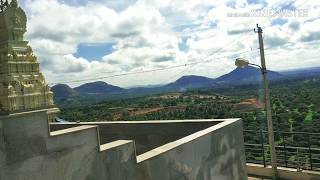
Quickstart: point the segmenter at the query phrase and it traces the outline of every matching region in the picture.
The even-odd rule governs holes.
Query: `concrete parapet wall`
[[[135,142],[137,154],[141,154],[160,146],[187,136],[215,125],[222,122],[221,120],[185,120],[183,121],[179,120],[174,121],[142,121],[120,122],[96,122],[68,123],[50,123],[50,130],[56,130],[68,128],[77,126],[86,125],[95,125],[99,127],[99,131],[101,143],[103,144],[115,141],[121,139],[130,140],[134,140]]]
[[[290,168],[278,167],[278,177],[285,180],[319,180],[320,178],[320,174],[319,172],[311,171],[302,170],[304,171],[298,171],[295,169]],[[264,167],[263,165],[248,163],[247,166],[247,170],[248,174],[252,176],[263,177],[269,178],[272,177],[272,170],[271,166]]]
[[[243,139],[241,127],[241,121],[236,121],[232,123],[228,122],[223,122],[221,123],[171,143],[160,147],[138,156],[139,164],[139,170],[149,172],[146,176],[141,175],[138,179],[168,180],[175,179],[206,180],[234,180],[247,179],[245,169],[245,159],[243,145]]]
[[[122,122],[123,126],[110,126],[118,139],[107,143],[101,143],[102,131],[107,125],[102,126],[98,124],[78,124],[67,129],[56,128],[56,131],[49,131],[47,119],[47,112],[24,113],[13,117],[1,117],[0,122],[0,180],[106,180],[177,180],[181,179],[198,180],[216,179],[221,180],[243,180],[247,179],[246,173],[241,120],[234,119],[230,120],[208,120],[201,122],[194,122],[184,126],[182,122],[169,122],[155,123],[149,123],[150,130],[147,123],[140,127],[139,123],[129,122]],[[120,133],[114,132],[126,132],[119,127],[130,126],[125,124],[130,124],[138,130],[146,130],[145,135],[155,133],[157,138],[161,138],[161,132],[172,133],[172,136],[162,136],[167,140],[154,144],[157,146],[137,156],[136,151],[135,139],[121,139]],[[165,124],[172,128],[163,129]],[[179,131],[184,129],[188,129],[183,134]],[[134,132],[128,130],[128,136]],[[174,129],[179,132],[174,133]]]

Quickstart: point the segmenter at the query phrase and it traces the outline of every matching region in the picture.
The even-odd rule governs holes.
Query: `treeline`
[[[198,90],[181,93],[175,97],[165,97],[162,95],[147,97],[122,100],[109,101],[80,107],[62,108],[60,117],[68,121],[105,121],[124,120],[129,121],[133,120],[137,121],[142,120],[163,120],[186,119],[206,119],[229,118],[243,118],[244,130],[267,130],[265,114],[263,110],[263,104],[260,103],[260,107],[252,108],[234,108],[241,102],[247,99],[253,98],[260,102],[263,98],[263,93],[260,86],[252,85],[242,86],[217,89]],[[271,98],[273,122],[275,131],[320,133],[320,78],[312,78],[271,84]],[[250,143],[256,143],[260,140],[259,136],[248,133],[246,134],[246,141]],[[302,137],[293,137],[288,138],[291,142],[298,141],[302,143],[307,141]],[[277,144],[281,144],[282,135],[276,135]],[[158,108],[159,110],[152,111],[152,108]],[[146,113],[142,112],[147,109]]]

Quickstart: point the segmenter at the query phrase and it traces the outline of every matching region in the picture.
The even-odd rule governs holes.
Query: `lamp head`
[[[235,64],[237,67],[241,67],[242,68],[246,67],[250,64],[249,61],[242,58],[237,58],[235,62]]]

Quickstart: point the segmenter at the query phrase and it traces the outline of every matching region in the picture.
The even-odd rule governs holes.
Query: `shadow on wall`
[[[239,121],[216,130],[190,141],[162,154],[160,154],[155,157],[139,163],[139,172],[146,171],[145,176],[140,176],[136,179],[169,180],[237,180],[247,180],[247,176],[245,170],[246,166],[243,143],[243,137],[241,127],[242,123]],[[160,151],[165,148],[160,147],[153,151],[156,152]]]
[[[202,159],[201,165],[197,176],[197,180],[210,180],[214,179],[221,180],[227,180],[231,179],[235,180],[247,175],[243,171],[243,167],[239,167],[239,162],[242,162],[238,153],[236,152],[242,149],[236,149],[237,145],[236,144],[237,139],[233,135],[233,137],[227,134],[222,136],[220,140],[219,144],[216,143],[217,137],[211,137],[211,148],[212,150],[209,156]],[[222,154],[213,153],[215,152],[219,152]]]

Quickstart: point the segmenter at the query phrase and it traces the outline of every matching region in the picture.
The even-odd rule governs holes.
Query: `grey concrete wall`
[[[145,159],[141,162],[137,162],[135,151],[135,144],[131,142],[102,151],[99,151],[98,129],[94,127],[83,130],[55,136],[49,136],[46,112],[37,112],[39,113],[26,114],[12,118],[0,118],[0,179],[3,180],[159,180],[178,180],[182,179],[195,180],[243,180],[247,179],[245,172],[245,160],[243,146],[242,130],[241,121],[237,121],[190,141],[184,143],[175,148],[164,150],[154,157]]]
[[[164,120],[163,123],[145,123],[141,122],[133,123],[105,123],[101,122],[87,123],[83,122],[83,123],[72,124],[68,123],[51,124],[49,129],[54,130],[63,129],[83,125],[97,125],[99,128],[100,139],[102,144],[111,142],[117,140],[121,139],[128,140],[135,140],[136,150],[137,154],[141,154],[160,146],[179,139],[217,124],[219,123],[219,121],[215,122],[187,122],[167,123]]]
[[[320,178],[320,172],[314,171],[302,170],[304,171],[297,171],[297,169],[281,167],[278,167],[278,177],[279,179],[290,180],[319,180]],[[257,164],[248,163],[247,166],[247,172],[250,176],[255,177],[265,177],[265,179],[271,179],[272,177],[273,172],[271,166],[264,167],[263,165]]]
[[[189,143],[184,144],[172,150],[155,157],[153,159],[141,162],[138,166],[140,170],[149,172],[146,177],[141,176],[137,179],[169,180],[174,179],[201,180],[241,180],[248,179],[245,170],[245,158],[243,144],[242,126],[241,121],[238,121],[225,127],[217,130],[200,138],[198,138]],[[138,176],[143,174],[139,173]]]
[[[0,121],[0,165],[5,163],[5,155],[6,157],[5,152],[5,145],[3,133],[2,121]]]
[[[42,112],[43,113],[27,114],[12,118],[1,119],[3,130],[3,134],[6,154],[5,159],[5,163],[0,164],[0,180],[54,180],[87,179],[87,177],[91,172],[92,163],[95,163],[98,156],[98,150],[97,129],[93,128],[83,131],[68,134],[61,136],[49,137],[46,113]]]

